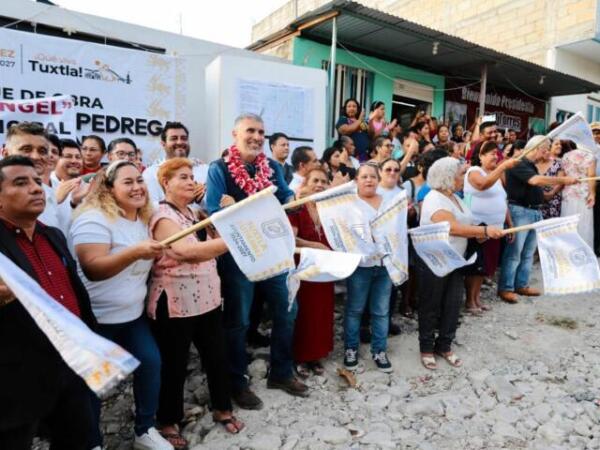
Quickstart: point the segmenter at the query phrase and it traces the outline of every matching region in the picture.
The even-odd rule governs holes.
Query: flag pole
[[[519,226],[505,229],[501,231],[505,234],[503,235],[510,234],[522,231],[527,231],[533,229],[535,229],[538,223],[536,221],[536,223]]]

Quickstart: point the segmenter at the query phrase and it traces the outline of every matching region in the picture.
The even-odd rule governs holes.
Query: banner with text
[[[64,131],[74,129],[76,121],[74,103],[70,96],[65,95],[55,97],[37,98],[29,100],[7,101],[0,101],[0,123],[27,122],[35,122],[41,124],[45,128],[48,133],[56,134],[61,138],[72,138],[72,136]],[[57,124],[62,124],[63,126],[57,127]]]
[[[12,123],[23,119],[21,115],[12,115],[9,104],[16,101],[67,95],[71,97],[75,111],[75,120],[71,122],[65,121],[56,115],[52,124],[44,123],[50,130],[61,136],[76,139],[84,135],[98,134],[108,141],[121,136],[132,138],[142,150],[146,163],[162,156],[159,136],[165,121],[182,120],[185,116],[185,60],[151,52],[125,49],[109,45],[104,45],[0,28],[0,113],[0,142],[4,141],[6,130]]]
[[[229,251],[240,269],[251,282],[260,281],[283,273],[294,267],[293,255],[295,247],[295,237],[289,221],[280,203],[273,194],[277,190],[274,185],[258,193],[220,211],[210,217],[211,221],[216,228],[228,247]]]

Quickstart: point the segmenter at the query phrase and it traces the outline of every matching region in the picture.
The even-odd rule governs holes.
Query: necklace
[[[253,179],[251,178],[241,157],[240,152],[234,144],[229,149],[227,167],[236,185],[248,195],[251,195],[272,185],[270,179],[272,172],[267,159],[264,153],[260,153],[252,164],[256,167],[256,173]]]

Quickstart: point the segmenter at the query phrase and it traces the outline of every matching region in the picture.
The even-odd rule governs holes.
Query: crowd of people
[[[517,303],[520,296],[535,296],[541,293],[529,284],[536,242],[534,230],[505,235],[503,229],[562,215],[582,214],[579,232],[590,246],[600,249],[596,183],[577,180],[597,173],[595,149],[578,148],[572,143],[535,136],[522,143],[513,130],[499,133],[495,123],[479,121],[472,130],[439,122],[420,111],[405,132],[394,119],[387,123],[384,103],[374,102],[368,115],[355,98],[346,100],[337,127],[339,138],[318,157],[316,150],[304,145],[291,150],[287,135],[274,131],[268,138],[272,158],[263,153],[266,136],[262,118],[253,114],[243,114],[233,123],[233,144],[209,165],[206,183],[200,183],[201,165],[191,160],[188,128],[180,122],[167,122],[160,137],[165,157],[146,168],[134,140],[117,138],[106,145],[100,136],[86,136],[77,141],[48,136],[39,124],[19,123],[8,129],[0,161],[0,250],[35,279],[50,296],[101,335],[119,344],[141,362],[133,375],[135,449],[181,449],[188,445],[178,429],[184,413],[184,387],[191,344],[198,350],[206,374],[213,420],[234,435],[246,426],[233,412],[233,404],[242,409],[262,409],[263,403],[250,386],[247,346],[264,303],[268,304],[271,334],[260,342],[271,346],[267,386],[301,398],[311,394],[303,379],[324,373],[323,361],[334,348],[335,283],[302,282],[293,306],[289,309],[286,273],[255,283],[243,274],[215,229],[208,227],[167,246],[160,242],[216,212],[274,184],[281,204],[354,180],[361,221],[367,224],[402,190],[409,201],[407,227],[449,222],[451,247],[462,256],[476,255],[475,262],[441,277],[436,275],[409,245],[409,278],[402,286],[394,286],[381,259],[363,260],[346,282],[344,303],[343,366],[352,371],[360,364],[360,342],[369,342],[373,366],[386,373],[394,371],[387,354],[388,335],[401,332],[392,317],[397,313],[417,318],[421,362],[426,369],[435,370],[440,359],[457,368],[463,362],[452,348],[461,310],[479,317],[492,307],[481,300],[482,283],[492,283],[498,269],[498,296],[506,302]],[[26,449],[37,434],[49,438],[53,449],[102,449],[100,422],[101,402],[69,368],[8,287],[0,282],[0,448]],[[288,212],[297,247],[331,249],[313,201]],[[600,122],[591,125],[600,149]]]

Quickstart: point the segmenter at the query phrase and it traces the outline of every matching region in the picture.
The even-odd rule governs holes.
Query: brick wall
[[[409,20],[511,55],[545,66],[547,51],[559,45],[593,38],[596,27],[597,0],[456,0],[452,1],[430,0],[361,0],[364,4]],[[292,0],[253,27],[253,41],[263,38],[289,24],[296,17],[327,3],[327,0]]]

